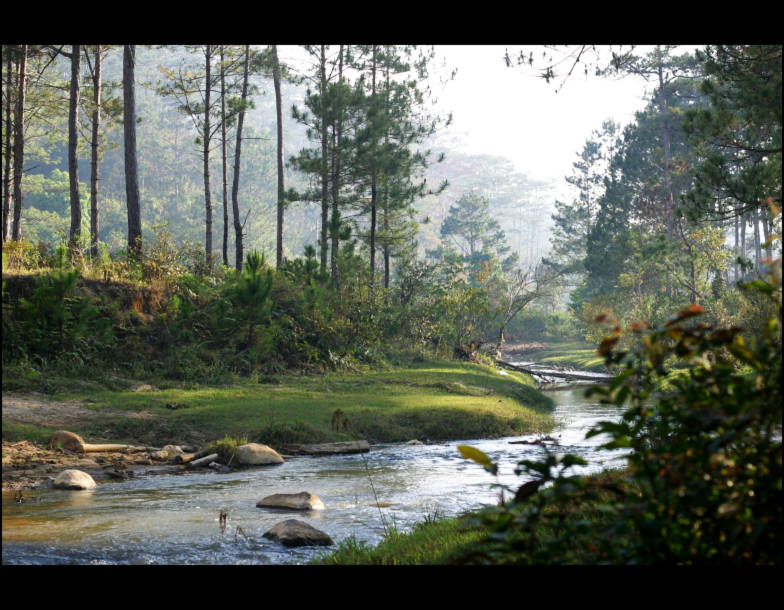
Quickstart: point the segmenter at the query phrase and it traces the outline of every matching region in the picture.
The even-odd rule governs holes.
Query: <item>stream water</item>
[[[499,490],[491,485],[496,482],[516,488],[527,479],[513,474],[517,461],[543,456],[542,446],[509,443],[534,436],[407,446],[399,444],[373,445],[369,454],[290,458],[284,464],[223,474],[208,472],[180,475],[153,475],[102,485],[93,491],[26,490],[26,503],[16,503],[12,494],[2,493],[2,564],[303,564],[326,549],[320,546],[289,549],[262,536],[279,521],[297,517],[328,534],[337,542],[353,535],[359,541],[376,544],[383,538],[385,523],[404,531],[431,515],[451,516],[497,502]],[[584,387],[552,390],[559,427],[550,434],[558,440],[557,452],[581,454],[590,464],[578,471],[589,472],[625,465],[624,452],[600,449],[601,437],[585,440],[585,433],[598,421],[618,418],[618,409],[584,397]],[[295,493],[308,490],[322,498],[326,510],[306,513],[256,508],[256,501],[274,493]],[[463,459],[456,448],[467,443],[487,453],[500,467],[497,479],[473,462]],[[229,513],[223,532],[218,518],[221,511]]]

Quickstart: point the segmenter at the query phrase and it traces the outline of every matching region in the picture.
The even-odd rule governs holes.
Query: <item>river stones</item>
[[[95,481],[88,473],[74,469],[68,469],[61,472],[53,481],[53,486],[58,489],[81,490],[92,489],[96,487]]]
[[[79,435],[65,430],[60,430],[53,433],[50,438],[49,448],[60,448],[81,453],[84,453],[85,442]]]
[[[152,453],[151,456],[157,459],[174,459],[181,456],[185,456],[185,451],[181,447],[177,445],[170,445],[166,445],[159,450]]]
[[[408,446],[422,445],[423,443],[420,441],[416,439],[413,439],[409,441],[405,444]]]
[[[77,459],[73,466],[80,468],[92,469],[96,469],[100,468],[100,464],[96,461],[92,459],[88,458]]]
[[[349,454],[368,452],[371,449],[367,440],[360,440],[358,441],[351,441],[330,443],[312,444],[297,444],[287,445],[285,449],[288,453],[295,454],[320,455]]]
[[[249,443],[247,444],[238,446],[236,450],[236,459],[239,464],[247,465],[280,464],[285,460],[273,449],[265,445],[256,443]]]
[[[262,508],[282,508],[294,510],[322,510],[326,507],[318,496],[309,492],[303,491],[303,492],[291,494],[274,494],[266,497],[258,501],[256,506]]]
[[[305,522],[294,519],[290,519],[277,524],[262,536],[280,543],[287,547],[304,546],[327,546],[335,544],[328,534],[314,528]]]

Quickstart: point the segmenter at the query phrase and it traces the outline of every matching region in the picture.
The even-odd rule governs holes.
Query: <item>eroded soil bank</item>
[[[87,472],[98,482],[135,476],[140,471],[164,471],[160,468],[167,465],[173,470],[183,469],[183,465],[175,465],[171,459],[156,457],[155,452],[102,452],[98,454],[83,454],[60,448],[51,448],[25,440],[13,442],[3,439],[2,444],[2,487],[3,491],[27,489],[44,484],[65,469],[74,468]],[[82,421],[95,419],[96,414],[81,403],[74,401],[53,400],[42,395],[6,393],[2,396],[2,421],[34,426],[45,426],[69,430],[81,427]],[[144,416],[139,413],[130,413],[130,417]]]

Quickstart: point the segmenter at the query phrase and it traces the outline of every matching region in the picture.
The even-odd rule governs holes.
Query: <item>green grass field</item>
[[[531,349],[518,359],[531,360],[543,364],[597,372],[607,372],[604,363],[604,358],[597,354],[596,346],[580,342],[570,343],[552,343],[543,348]]]
[[[536,390],[530,377],[521,373],[504,374],[489,366],[451,362],[428,362],[361,373],[331,373],[319,376],[283,375],[262,383],[243,383],[221,387],[170,387],[136,392],[131,386],[116,390],[117,380],[111,382],[109,390],[97,380],[76,387],[72,379],[47,378],[46,385],[54,391],[40,398],[48,400],[77,401],[88,414],[70,428],[90,442],[118,441],[159,446],[174,441],[202,444],[231,436],[276,446],[287,443],[327,442],[360,438],[381,442],[483,438],[546,432],[552,428],[552,400]],[[40,440],[55,428],[26,425],[3,418],[3,438]],[[337,409],[342,413],[337,423],[332,421]],[[13,392],[22,389],[12,384]]]

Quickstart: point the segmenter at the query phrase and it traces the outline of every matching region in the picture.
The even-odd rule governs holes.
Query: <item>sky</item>
[[[448,68],[457,67],[457,76],[442,88],[438,96],[438,108],[453,111],[453,125],[449,127],[448,134],[459,142],[465,152],[501,155],[512,160],[518,170],[537,180],[555,180],[557,192],[562,193],[568,188],[563,178],[571,174],[572,164],[593,130],[598,130],[605,119],[612,118],[623,126],[632,121],[635,112],[646,106],[645,81],[636,77],[613,79],[589,74],[587,79],[582,71],[576,70],[556,94],[556,84],[548,84],[531,70],[519,66],[507,67],[503,59],[506,48],[513,57],[522,46],[474,46],[436,46],[437,60],[446,60]]]
[[[504,58],[506,49],[513,58],[521,51],[533,51],[535,59],[541,57],[544,47],[515,45],[435,45],[436,56],[429,84],[437,100],[436,110],[442,114],[453,113],[453,124],[441,133],[440,139],[461,152],[504,156],[514,163],[516,170],[536,181],[553,181],[555,198],[567,198],[571,190],[564,178],[572,173],[572,164],[594,130],[599,130],[604,121],[611,118],[623,127],[633,120],[635,112],[645,108],[650,87],[641,77],[627,76],[623,78],[597,77],[590,69],[588,76],[578,67],[558,91],[557,83],[547,83],[532,69],[519,66],[507,67]],[[299,63],[304,52],[296,47],[281,47],[281,59]],[[456,67],[456,77],[444,85],[440,81]],[[645,55],[653,46],[638,46],[634,52]],[[598,46],[604,60],[609,58],[608,47]],[[678,52],[696,49],[696,44],[679,47]],[[564,62],[566,69],[572,64]]]

